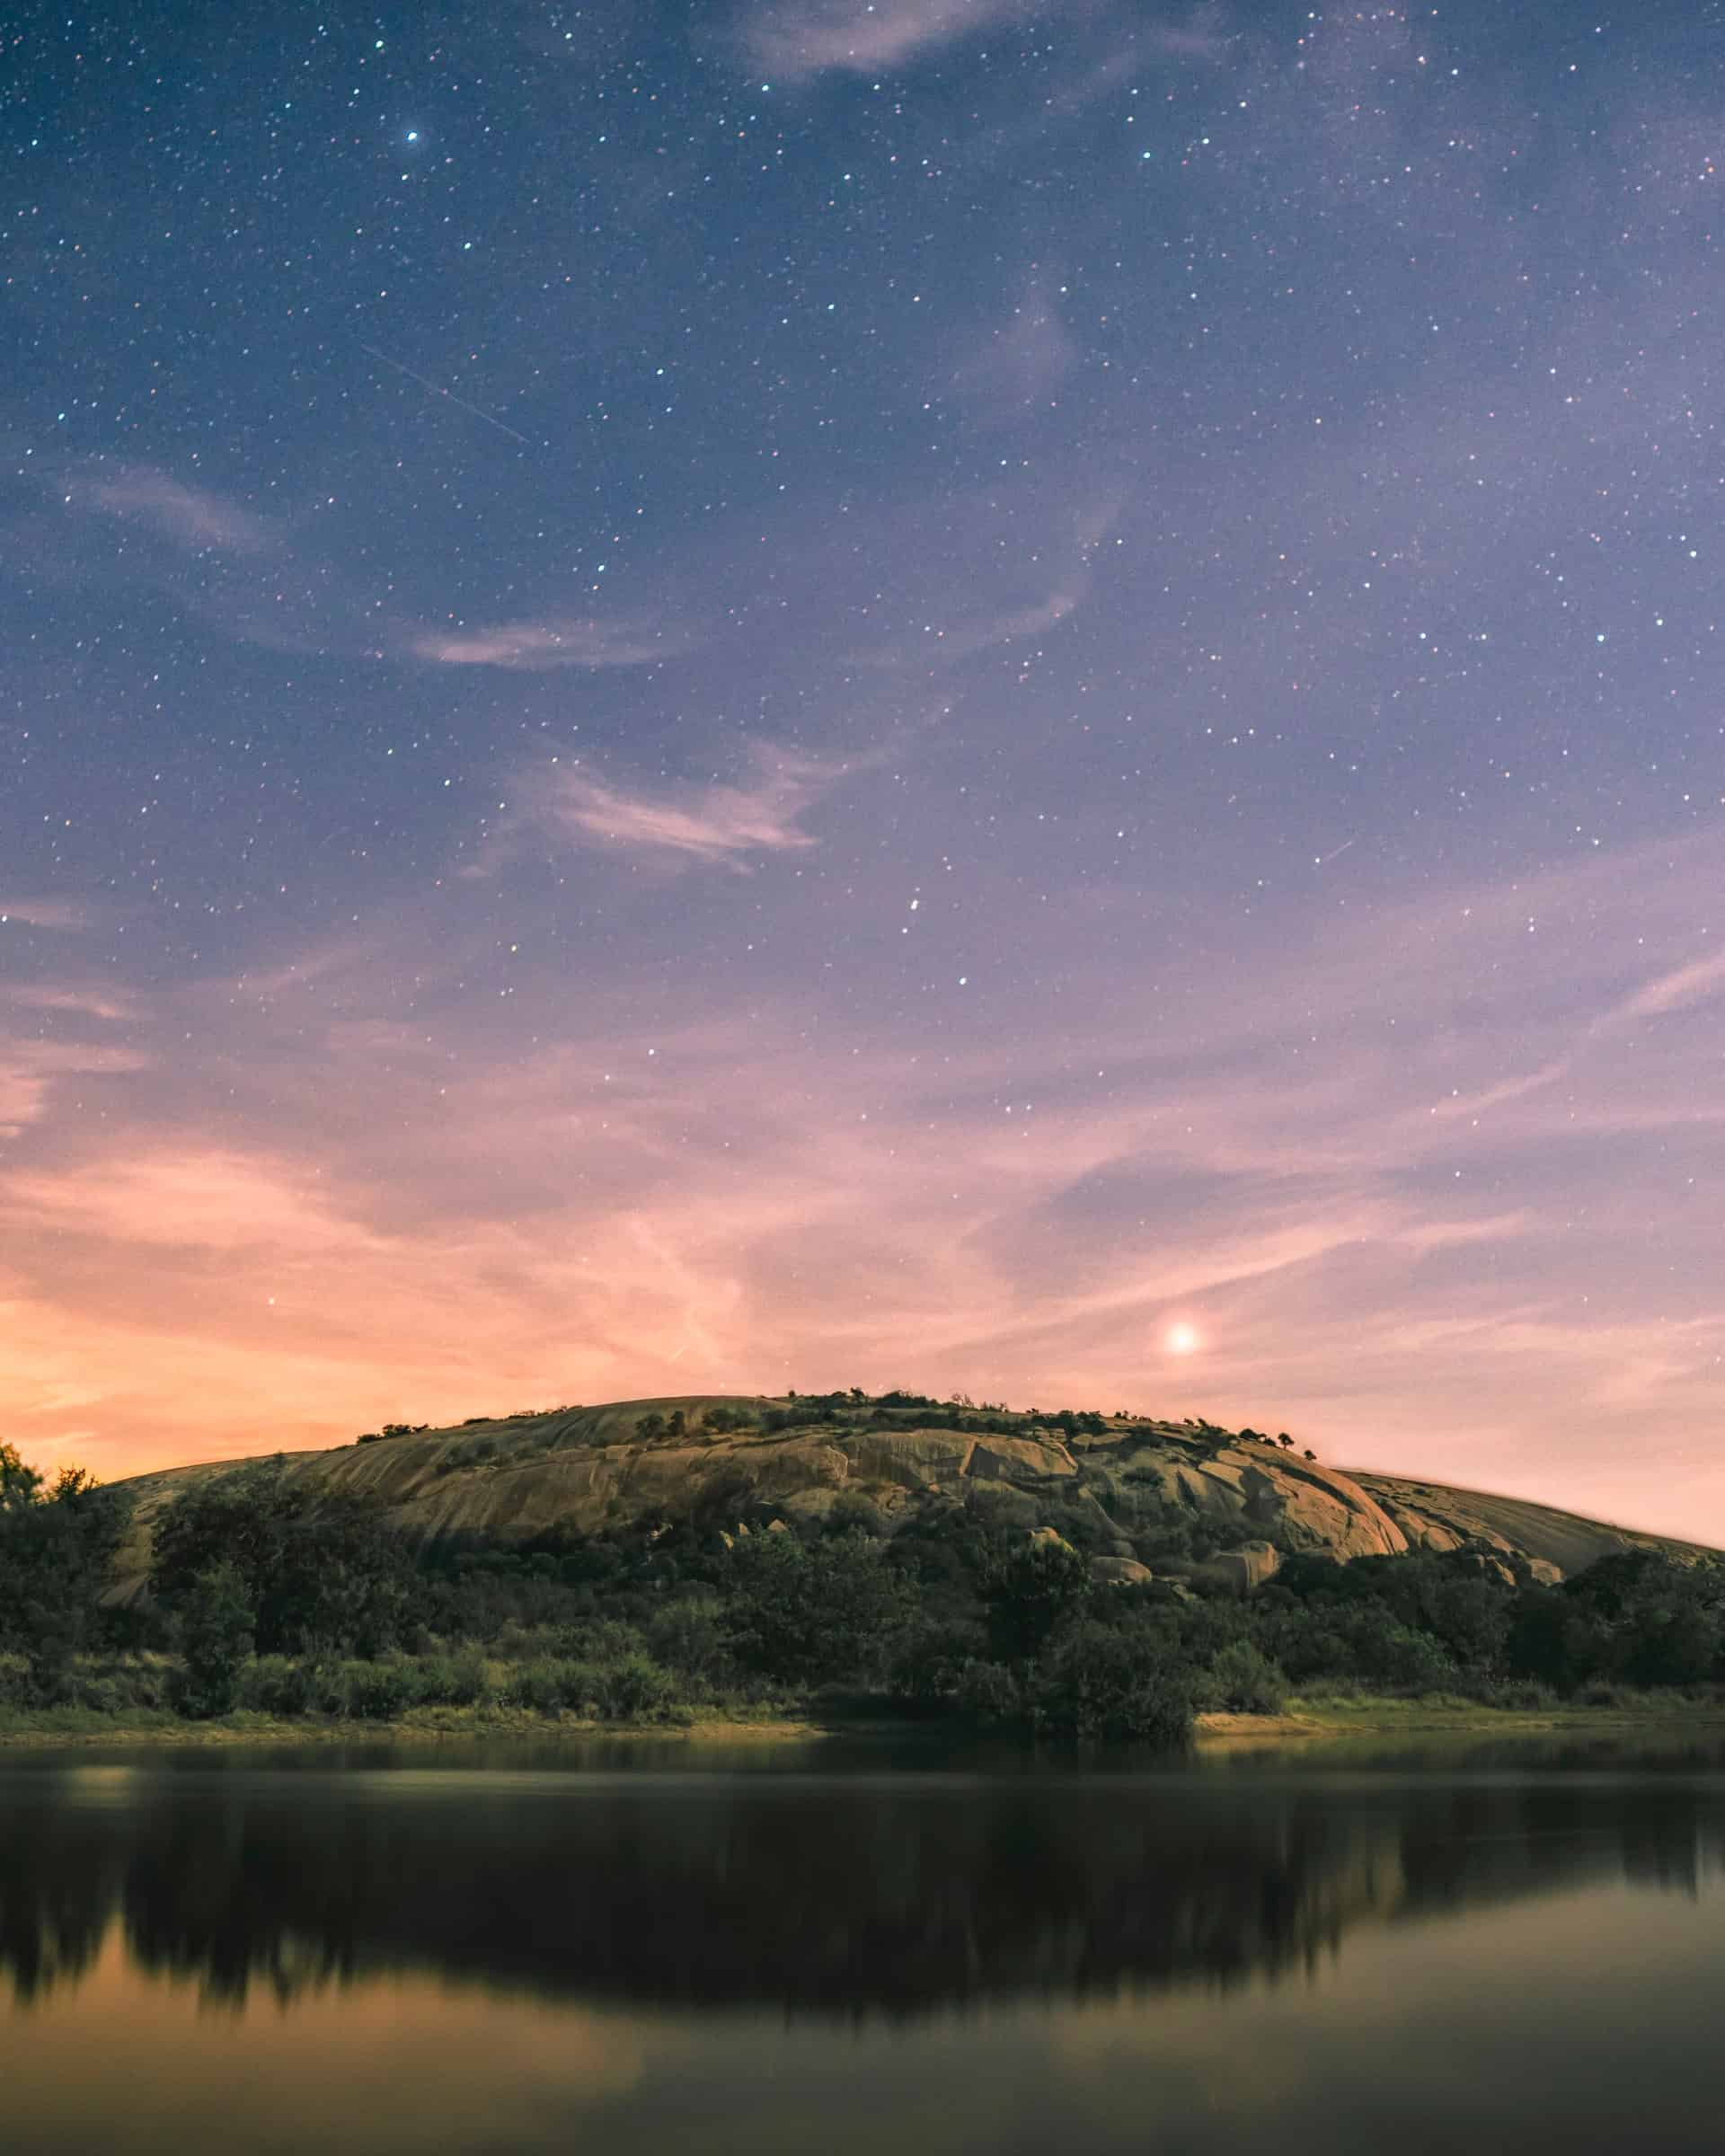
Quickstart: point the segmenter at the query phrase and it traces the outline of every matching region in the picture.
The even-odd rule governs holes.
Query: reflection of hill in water
[[[1351,1780],[1084,1777],[547,1776],[180,1771],[120,1777],[32,1771],[0,1783],[0,1974],[23,1997],[78,1978],[117,1918],[137,1965],[237,2000],[259,1984],[287,2000],[315,1985],[411,1966],[455,1980],[660,2004],[769,2005],[795,2011],[905,2013],[1011,1995],[1061,1996],[1277,1975],[1339,1946],[1349,1927],[1624,1876],[1684,1887],[1725,1847],[1725,1789],[1690,1780]]]

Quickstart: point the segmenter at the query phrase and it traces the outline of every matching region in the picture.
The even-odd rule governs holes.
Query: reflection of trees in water
[[[118,1904],[120,1856],[105,1821],[88,1814],[64,1814],[53,1802],[51,1779],[40,1777],[49,1787],[31,1789],[27,1801],[0,1800],[0,1991],[26,2002],[82,1978],[93,1964]]]
[[[175,1773],[140,1779],[133,1802],[89,1810],[40,1772],[0,1798],[0,1969],[25,1999],[84,1973],[116,1915],[137,1965],[237,2001],[260,1982],[281,1998],[397,1966],[557,1993],[698,2004],[770,2003],[791,2010],[911,2012],[986,1997],[1084,1994],[1278,1974],[1337,1948],[1351,1924],[1529,1894],[1610,1873],[1693,1888],[1701,1852],[1725,1851],[1721,1809],[1705,1786],[1675,1781],[1269,1781],[1231,1779],[644,1777],[512,1785],[505,1776],[392,1785],[389,1777]]]

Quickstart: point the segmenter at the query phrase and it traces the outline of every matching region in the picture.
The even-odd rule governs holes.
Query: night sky
[[[0,76],[0,1436],[101,1472],[342,1440],[377,1424],[668,1392],[862,1384],[1285,1427],[1330,1461],[1417,1471],[1725,1541],[1725,483],[1724,10],[1695,0],[1606,13],[1488,0],[1428,9],[919,0],[515,5],[368,11],[214,4],[13,12]]]

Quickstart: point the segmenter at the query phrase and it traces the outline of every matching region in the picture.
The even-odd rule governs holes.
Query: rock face
[[[1536,1577],[1559,1580],[1606,1555],[1636,1549],[1661,1549],[1686,1558],[1709,1553],[1703,1547],[1614,1526],[1527,1501],[1363,1471],[1357,1480],[1419,1546],[1438,1549],[1473,1546],[1491,1550],[1506,1559],[1518,1554],[1531,1561]]]
[[[1200,1565],[1153,1565],[1244,1593],[1272,1576],[1285,1552],[1314,1551],[1344,1559],[1469,1546],[1508,1565],[1518,1558],[1554,1579],[1614,1550],[1656,1546],[1688,1554],[1693,1550],[1524,1502],[1319,1465],[1260,1439],[1143,1419],[1115,1419],[1070,1436],[1022,1418],[1007,1434],[927,1427],[908,1412],[871,1421],[866,1414],[775,1434],[710,1428],[707,1417],[756,1422],[778,1402],[697,1395],[482,1420],[283,1459],[286,1475],[315,1493],[367,1495],[403,1534],[420,1543],[456,1537],[520,1542],[560,1529],[579,1533],[694,1508],[732,1523],[756,1503],[818,1519],[849,1492],[869,1500],[890,1528],[923,1507],[970,1497],[1024,1527],[1088,1517],[1099,1577],[1134,1578],[1144,1570],[1123,1528],[1149,1507],[1212,1531],[1223,1547]],[[137,1590],[147,1568],[151,1520],[193,1481],[252,1464],[235,1460],[135,1478],[136,1528],[121,1561],[122,1592]]]

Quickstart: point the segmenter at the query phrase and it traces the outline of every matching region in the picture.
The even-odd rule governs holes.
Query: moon
[[[1196,1352],[1201,1345],[1200,1336],[1194,1326],[1187,1321],[1182,1321],[1171,1325],[1164,1337],[1164,1345],[1169,1353],[1178,1356],[1188,1356]]]

